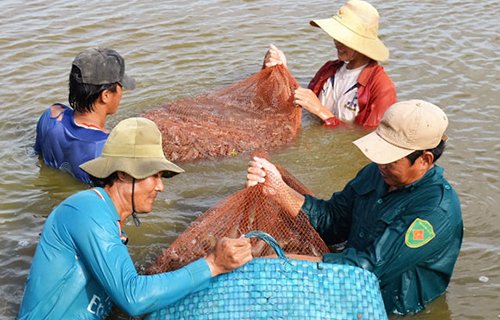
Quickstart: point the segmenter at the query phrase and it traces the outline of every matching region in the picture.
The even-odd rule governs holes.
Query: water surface
[[[336,58],[331,39],[318,29],[309,26],[308,20],[331,16],[343,2],[312,0],[307,2],[250,0],[244,1],[215,0],[193,1],[43,1],[1,0],[0,8],[0,197],[0,318],[15,319],[29,267],[45,218],[54,206],[71,194],[86,187],[66,175],[41,165],[32,150],[37,118],[52,102],[67,102],[67,79],[72,59],[79,51],[92,46],[113,47],[125,57],[128,71],[138,82],[136,90],[125,93],[118,113],[109,119],[110,128],[121,120],[175,99],[214,90],[242,79],[257,71],[269,44],[274,43],[287,54],[289,68],[304,87],[325,60]],[[440,162],[446,169],[445,175],[460,194],[465,225],[465,236],[462,251],[447,293],[429,306],[425,311],[408,319],[500,319],[500,259],[499,220],[500,96],[499,43],[500,4],[497,0],[397,1],[373,0],[381,15],[380,36],[391,51],[391,58],[383,65],[396,84],[399,99],[421,98],[441,106],[449,116],[449,145]],[[160,252],[200,214],[224,197],[243,187],[247,154],[218,161],[204,161],[183,165],[187,173],[166,182],[166,191],[158,198],[154,213],[144,218],[140,229],[128,224],[126,230],[130,237],[130,251],[138,270],[144,270]],[[298,139],[290,146],[272,153],[273,159],[288,168],[319,196],[326,197],[343,186],[367,161],[350,142],[366,131],[343,129],[330,130],[318,126],[306,116],[303,129]]]

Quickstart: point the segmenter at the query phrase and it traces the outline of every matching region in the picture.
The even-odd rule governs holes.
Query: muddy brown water
[[[80,51],[90,46],[113,47],[125,56],[128,71],[138,81],[137,90],[124,93],[120,109],[109,121],[110,127],[125,118],[137,115],[172,100],[218,89],[242,79],[258,70],[268,45],[273,42],[286,53],[290,69],[301,84],[305,85],[325,60],[335,58],[332,42],[325,33],[308,25],[309,19],[330,16],[342,2],[312,0],[307,2],[254,0],[250,1],[209,0],[203,1],[83,1],[1,0],[0,5],[0,239],[0,319],[14,319],[17,313],[30,263],[46,216],[54,206],[71,194],[86,187],[67,176],[40,164],[32,149],[37,118],[51,103],[67,101],[67,77],[72,59]],[[462,251],[447,293],[429,306],[425,311],[408,319],[500,319],[500,239],[499,161],[500,155],[500,89],[499,28],[500,4],[497,0],[399,1],[373,0],[381,15],[381,37],[391,51],[391,58],[383,65],[396,83],[399,99],[421,98],[442,106],[450,119],[448,148],[440,162],[445,168],[445,175],[460,194],[465,225],[465,236]],[[186,173],[167,181],[165,192],[159,196],[152,214],[143,217],[141,229],[131,223],[125,227],[130,237],[130,252],[139,271],[145,270],[159,253],[199,215],[224,197],[242,188],[248,156],[240,155],[218,161],[200,161],[184,165]],[[299,137],[290,146],[275,151],[271,156],[298,177],[318,195],[326,197],[343,186],[366,161],[350,142],[366,132],[359,129],[326,130],[306,116]]]

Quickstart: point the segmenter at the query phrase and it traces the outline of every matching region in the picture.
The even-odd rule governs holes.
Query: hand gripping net
[[[200,159],[215,158],[223,156],[233,156],[246,152],[256,150],[272,150],[288,143],[296,136],[301,124],[301,109],[293,104],[293,90],[298,87],[298,83],[288,70],[282,66],[267,68],[243,80],[221,90],[191,98],[177,100],[157,109],[148,112],[143,115],[156,123],[163,135],[163,149],[168,159],[178,162]]]
[[[286,253],[316,256],[320,256],[324,253],[329,252],[328,248],[319,235],[310,224],[306,215],[302,212],[295,218],[291,218],[280,205],[275,202],[272,197],[263,193],[262,184],[246,188],[229,196],[197,218],[157,259],[155,264],[148,269],[148,273],[152,274],[175,270],[207,255],[215,246],[217,240],[225,236],[235,238],[254,230],[260,230],[270,234],[275,238]],[[309,190],[288,172],[279,166],[276,166],[282,175],[285,182],[300,193],[305,194],[312,194]],[[262,241],[252,238],[252,251],[254,258],[274,254],[273,250]]]

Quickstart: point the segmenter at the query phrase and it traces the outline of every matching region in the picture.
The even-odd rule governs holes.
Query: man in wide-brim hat
[[[223,238],[217,242],[214,252],[176,271],[147,276],[138,274],[130,257],[126,244],[128,240],[122,228],[123,223],[132,215],[151,212],[157,193],[165,191],[162,178],[173,176],[184,171],[165,158],[162,148],[162,135],[153,121],[143,118],[131,118],[122,121],[112,130],[100,157],[82,164],[81,168],[91,176],[99,187],[77,193],[62,202],[49,216],[44,226],[41,238],[34,256],[18,319],[104,319],[108,314],[113,303],[133,317],[161,309],[191,293],[207,287],[212,277],[232,270],[252,260],[250,241],[246,238],[235,239]]]
[[[366,127],[373,127],[377,126],[384,113],[396,100],[396,91],[392,81],[378,62],[387,60],[390,52],[378,37],[379,19],[378,11],[368,2],[360,0],[349,0],[330,18],[312,20],[310,24],[323,30],[332,38],[337,51],[337,60],[326,62],[317,72],[309,84],[307,89],[299,87],[295,92],[295,103],[301,106],[321,119],[326,126],[337,126],[343,123],[353,123]],[[264,59],[264,67],[269,67],[279,64],[286,65],[286,57],[282,51],[272,44]]]

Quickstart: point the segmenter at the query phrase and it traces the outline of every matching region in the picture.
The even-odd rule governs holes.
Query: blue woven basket
[[[313,262],[302,260],[288,259],[279,245],[271,236],[259,231],[252,231],[245,236],[250,237],[258,237],[271,245],[278,255],[280,259],[266,258],[257,258],[230,273],[215,277],[209,288],[194,293],[167,307],[149,315],[146,319],[297,319],[321,319],[358,320],[362,319],[379,320],[387,318],[377,279],[371,272],[357,267]]]

